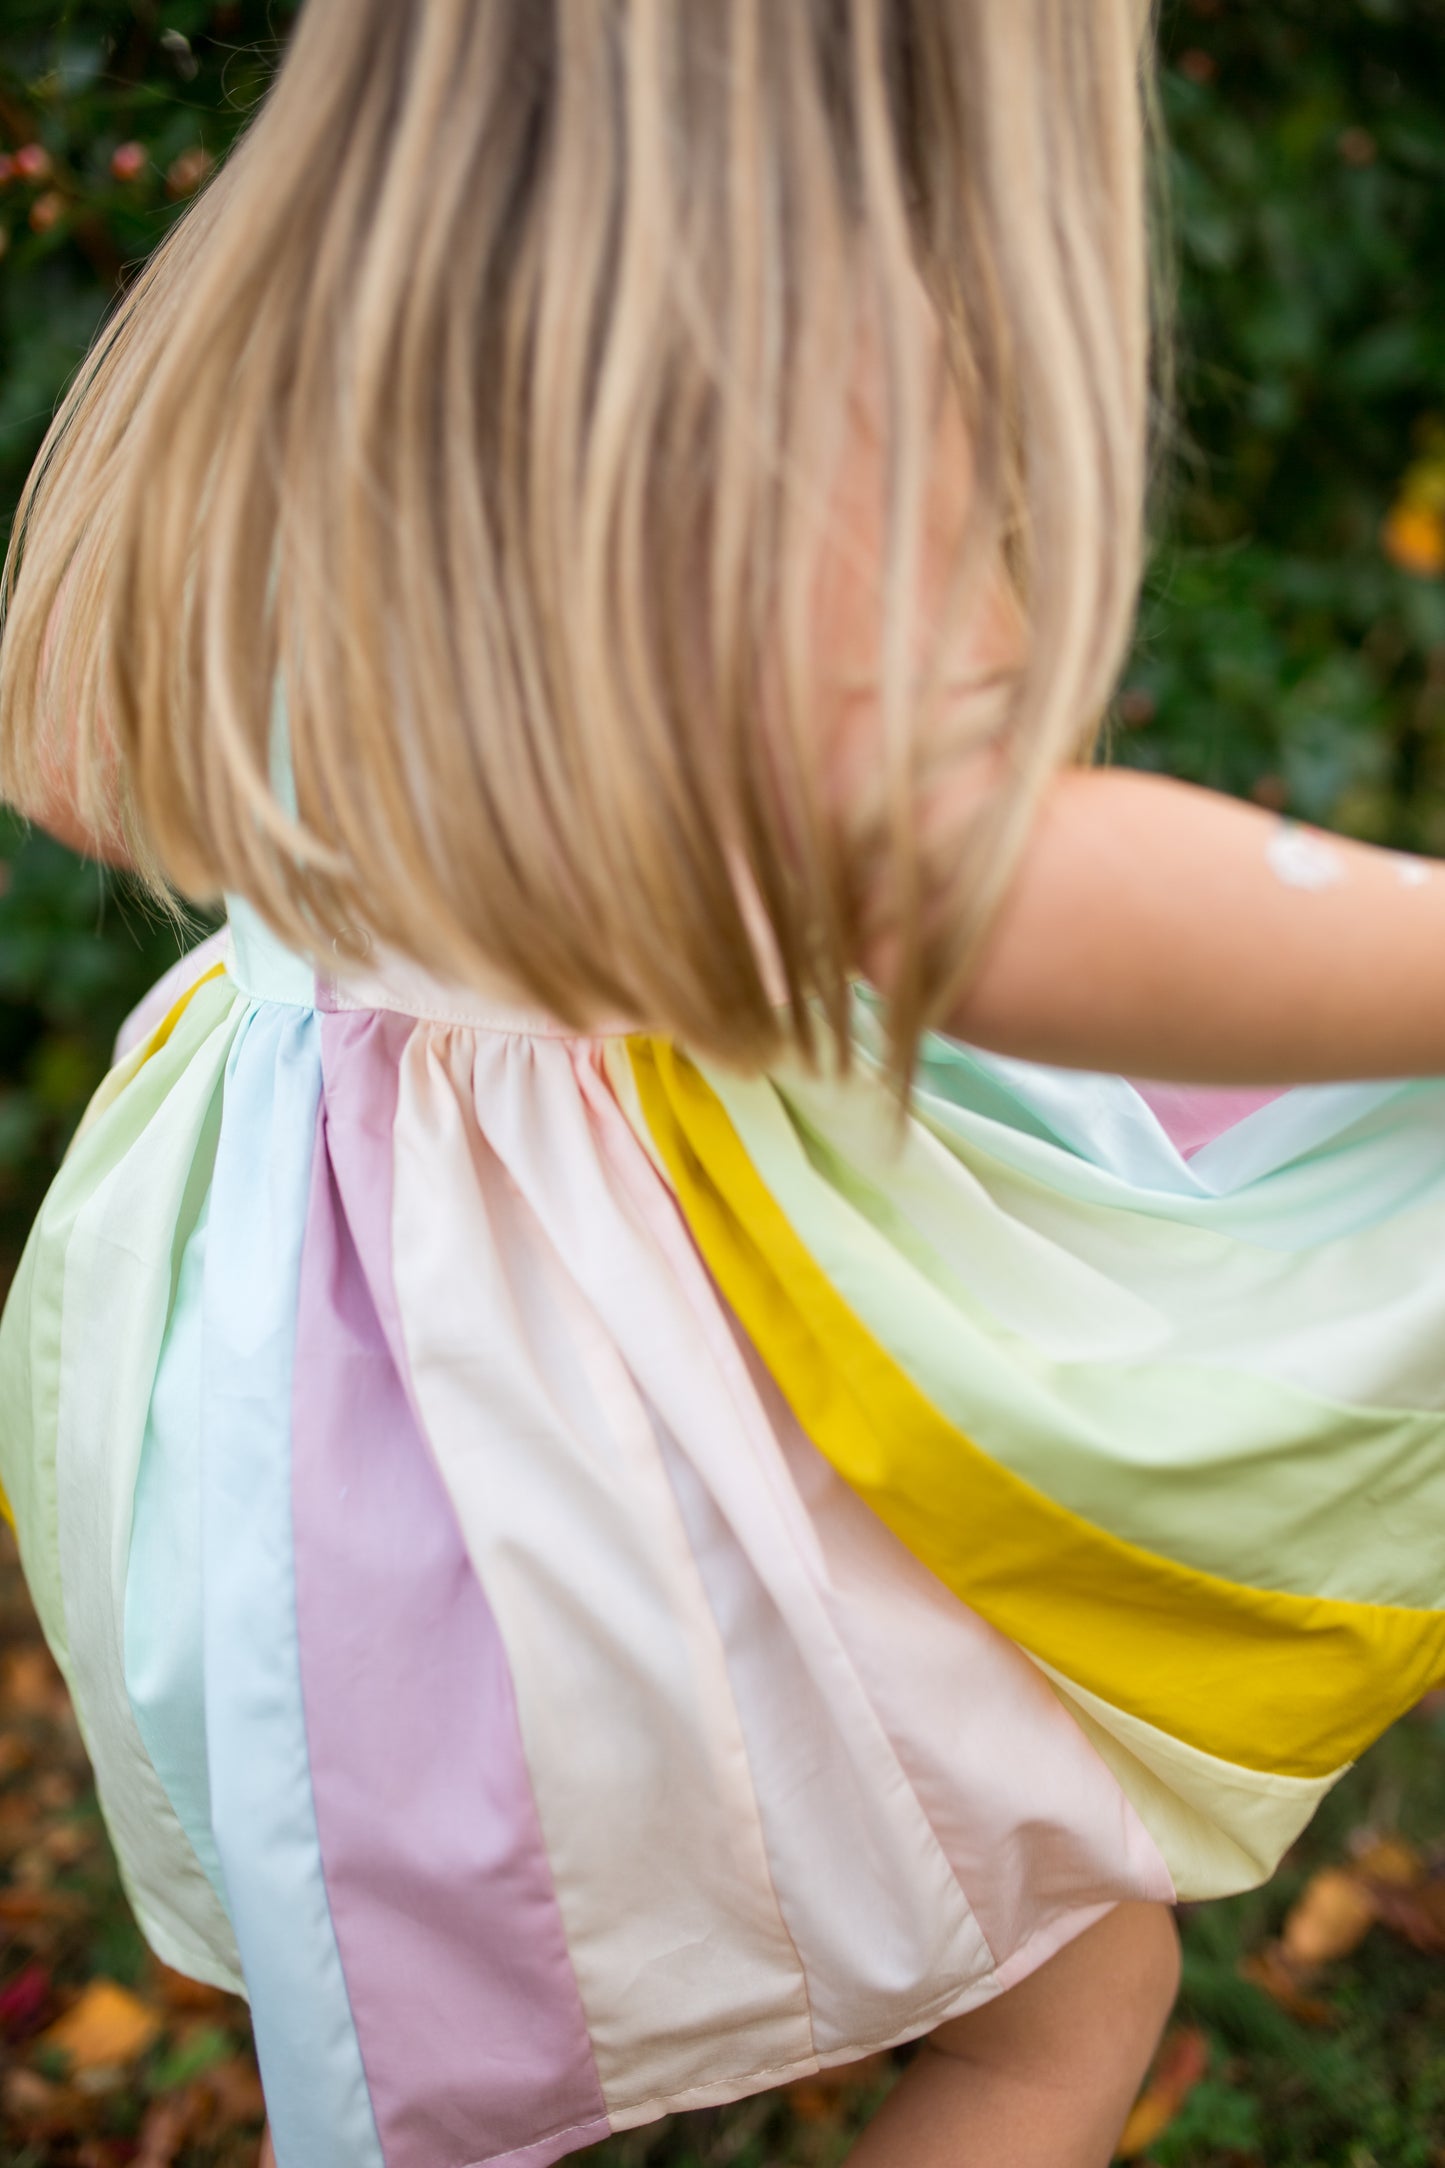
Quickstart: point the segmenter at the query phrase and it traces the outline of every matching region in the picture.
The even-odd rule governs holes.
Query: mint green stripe
[[[1007,1209],[1022,1185],[987,1154],[945,1147],[918,1124],[898,1144],[892,1105],[881,1091],[798,1078],[751,1082],[707,1071],[756,1168],[802,1241],[862,1322],[941,1411],[1011,1470],[1084,1518],[1159,1555],[1257,1589],[1432,1608],[1445,1603],[1445,1428],[1438,1413],[1342,1406],[1295,1384],[1252,1373],[1271,1324],[1256,1302],[1230,1301],[1229,1278],[1278,1264],[1274,1300],[1285,1309],[1307,1300],[1312,1258],[1264,1258],[1225,1235],[1149,1218],[1135,1198],[1112,1214],[1114,1240],[1136,1279],[1131,1287],[1087,1259],[1090,1246],[1104,1250],[1111,1215],[1055,1189],[1041,1190],[1055,1224],[1048,1240]],[[1150,1244],[1195,1247],[1221,1293],[1207,1324],[1212,1362],[1178,1359],[1187,1334],[1162,1299],[1188,1288],[1178,1263],[1150,1290]],[[1231,1335],[1252,1335],[1256,1362],[1231,1366]],[[1028,1333],[1001,1323],[998,1310],[1033,1321]],[[1348,1244],[1329,1267],[1349,1277]],[[1068,1156],[1054,1147],[1049,1172]]]
[[[204,1274],[215,1137],[207,1137],[195,1165],[208,1184],[197,1212],[187,1211],[174,1301],[158,1359],[134,1491],[124,1619],[124,1671],[129,1701],[145,1749],[198,1860],[223,1903],[224,1882],[212,1826],[205,1709],[201,1487],[201,1450],[203,1434]]]
[[[1138,1186],[1053,1144],[998,1122],[985,1122],[967,1108],[926,1093],[917,1098],[916,1117],[951,1148],[989,1155],[1063,1196],[1108,1207],[1146,1208],[1157,1220],[1202,1225],[1246,1242],[1291,1253],[1358,1233],[1426,1197],[1445,1194],[1445,1096],[1370,1109],[1327,1147],[1312,1145],[1305,1153],[1267,1176],[1220,1196],[1139,1190]],[[1291,1118],[1288,1108],[1276,1118],[1281,1125]]]
[[[915,1117],[950,1147],[975,1160],[982,1153],[1063,1197],[1103,1206],[1141,1208],[1161,1220],[1197,1224],[1264,1247],[1291,1252],[1360,1232],[1431,1196],[1445,1197],[1445,1080],[1298,1088],[1245,1120],[1186,1163],[1174,1152],[1149,1109],[1125,1079],[1006,1063],[935,1034],[923,1043],[914,1103]],[[883,1054],[875,1001],[860,1000],[855,1013],[865,1076]],[[1073,1146],[1059,1142],[1041,1108],[1072,1114]]]
[[[98,1795],[129,1897],[150,1942],[167,1961],[192,1975],[238,1986],[241,1973],[230,1923],[149,1758],[131,1705],[125,1670],[125,1615],[135,1490],[166,1329],[172,1317],[185,1242],[200,1213],[214,1162],[226,1058],[247,1010],[225,978],[199,988],[174,1033],[96,1125],[99,1133],[123,1127],[127,1144],[74,1211],[65,1250],[55,1472],[61,1569],[75,1703],[95,1770]],[[151,1099],[150,1116],[135,1130],[129,1102]]]
[[[1239,1239],[1223,1211],[1183,1220],[1156,1212],[1152,1198],[1131,1193],[1108,1206],[1069,1195],[986,1154],[950,1149],[920,1128],[907,1155],[884,1153],[874,1095],[813,1082],[790,1083],[784,1092],[811,1162],[892,1240],[968,1301],[971,1288],[982,1320],[1015,1334],[1050,1359],[1136,1365],[1157,1360],[1246,1371],[1335,1406],[1433,1413],[1445,1405],[1445,1365],[1440,1362],[1440,1320],[1445,1308],[1444,1197],[1438,1189],[1358,1231],[1296,1251]],[[1350,1150],[1341,1146],[1334,1155],[1342,1188],[1350,1185]],[[876,1168],[872,1182],[857,1170]]]
[[[146,1062],[139,1048],[105,1078],[88,1114],[50,1188],[32,1229],[0,1322],[0,1479],[14,1512],[26,1578],[51,1649],[68,1680],[70,1661],[60,1580],[55,1468],[61,1357],[61,1322],[66,1253],[78,1212],[138,1139],[188,1064],[192,1054],[234,1002],[234,993],[224,980],[207,984],[192,998],[169,1042]]]
[[[165,1045],[144,1061],[139,1050],[107,1080],[99,1107],[78,1133],[37,1220],[0,1329],[0,1406],[5,1410],[0,1470],[16,1512],[24,1561],[43,1624],[71,1688],[128,1893],[153,1944],[171,1964],[224,1985],[240,1984],[229,1924],[146,1756],[124,1686],[123,1621],[132,1499],[154,1376],[185,1233],[199,1210],[225,1055],[245,1006],[222,978],[197,989]]]

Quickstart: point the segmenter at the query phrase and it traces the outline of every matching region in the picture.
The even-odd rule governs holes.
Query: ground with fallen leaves
[[[1445,1697],[1435,1697],[1384,1739],[1327,1802],[1306,1838],[1267,1890],[1184,1914],[1185,1980],[1179,2011],[1125,2137],[1124,2157],[1151,2168],[1445,2168]],[[168,1973],[146,1954],[121,1897],[65,1690],[41,1642],[7,1537],[0,1545],[0,2160],[6,2168],[254,2168],[263,2109],[244,2006]],[[906,2051],[724,2109],[671,2120],[594,2149],[589,2168],[832,2168],[906,2060]]]
[[[86,1759],[65,1690],[40,1638],[7,1534],[0,1546],[0,2160],[6,2168],[254,2168],[263,2113],[244,2004],[169,1973],[148,1956],[124,1905],[91,1787]]]

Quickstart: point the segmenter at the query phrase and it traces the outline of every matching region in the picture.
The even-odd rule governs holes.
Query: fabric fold
[[[881,1078],[876,1014],[860,992],[856,1067],[847,1079],[791,1061],[749,1078],[624,1029],[580,1035],[377,953],[364,974],[315,973],[236,898],[227,928],[177,965],[130,1021],[36,1223],[0,1323],[0,1471],[43,1626],[72,1691],[128,1892],[153,1947],[182,1970],[250,1994],[280,2168],[535,2168],[663,2113],[727,2100],[912,2037],[1009,1989],[1119,1900],[1217,1895],[1264,1879],[1347,1762],[1445,1669],[1445,1366],[1445,1083],[1219,1096],[1031,1067],[930,1038],[903,1123]]]

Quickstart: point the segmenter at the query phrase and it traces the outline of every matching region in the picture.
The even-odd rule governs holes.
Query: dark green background
[[[1154,565],[1114,743],[1116,757],[1177,771],[1373,838],[1445,850],[1445,581],[1402,571],[1381,549],[1381,523],[1404,489],[1445,492],[1445,0],[1167,0],[1163,26],[1180,368]],[[0,148],[37,140],[52,156],[52,175],[0,185],[0,518],[7,519],[52,407],[122,279],[149,251],[179,207],[175,161],[198,146],[219,157],[258,96],[294,10],[291,0],[118,0],[66,6],[6,0],[0,20]],[[174,938],[129,889],[0,817],[0,1216],[21,1223],[101,1070],[117,1019],[174,950]],[[122,141],[145,146],[140,177],[115,179],[110,158]]]
[[[1445,0],[1166,0],[1163,27],[1177,305],[1178,393],[1140,638],[1112,730],[1115,757],[1176,771],[1378,840],[1445,852]],[[288,0],[60,5],[0,0],[0,151],[38,140],[54,162],[45,180],[0,184],[0,517],[7,519],[51,410],[126,270],[143,260],[185,197],[175,162],[199,147],[219,157],[255,100],[294,9]],[[1238,1976],[1240,1954],[1258,1949],[1313,1866],[1341,1856],[1357,1826],[1400,1827],[1428,1847],[1445,1829],[1444,1716],[1397,1726],[1334,1796],[1270,1888],[1186,1919],[1185,2017],[1207,2029],[1212,2068],[1151,2157],[1174,2168],[1437,2168],[1445,2158],[1445,1968],[1376,1934],[1330,1978],[1331,2028],[1303,2028]],[[0,1243],[20,1229],[104,1063],[116,1022],[174,950],[174,939],[121,884],[0,817]],[[597,2157],[620,2168],[836,2161],[846,2132],[802,2125],[775,2096],[617,2140]],[[142,1959],[115,1892],[95,1909],[96,1964],[125,1978]],[[1407,505],[1425,570],[1411,574],[1384,547],[1385,522]],[[117,180],[110,159],[121,142],[145,146],[140,177]]]
[[[290,0],[178,0],[162,7],[137,0],[65,5],[45,0],[0,0],[0,151],[35,140],[49,152],[53,171],[36,183],[12,177],[0,194],[0,513],[6,535],[18,495],[56,402],[122,283],[157,243],[186,200],[184,158],[198,148],[220,158],[261,95],[295,9]],[[178,950],[174,932],[130,882],[102,871],[0,811],[0,1237],[19,1235],[103,1067],[119,1020]],[[111,156],[123,142],[143,145],[147,160],[137,179],[116,179]],[[52,193],[62,199],[53,222],[37,233],[31,219],[37,200]]]

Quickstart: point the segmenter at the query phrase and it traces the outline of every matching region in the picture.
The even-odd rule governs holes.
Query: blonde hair
[[[567,1023],[633,1016],[701,1051],[749,1065],[845,1031],[862,942],[888,934],[892,1046],[905,1070],[920,1030],[949,1014],[1048,776],[1085,751],[1118,672],[1137,599],[1149,364],[1139,0],[308,0],[274,86],[235,151],[122,299],[56,416],[26,489],[3,574],[0,789],[22,807],[64,783],[88,828],[118,831],[156,893],[246,896],[290,945],[320,958],[386,943],[443,977],[508,981]],[[862,367],[875,388],[878,503],[870,641],[877,784],[838,806],[828,784],[834,695],[817,637],[819,583],[842,542],[829,521]],[[1023,611],[1020,665],[1001,683],[960,689],[949,660],[1001,564]],[[941,427],[968,447],[942,605],[925,617],[919,587]],[[921,815],[939,773],[987,743],[997,778],[966,833],[930,834]],[[272,726],[278,694],[290,736],[296,817],[275,787]]]

